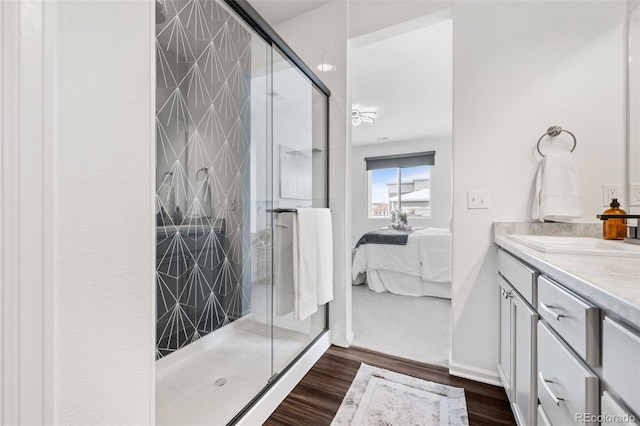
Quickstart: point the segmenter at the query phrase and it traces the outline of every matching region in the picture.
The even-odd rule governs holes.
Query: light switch
[[[490,207],[489,190],[475,190],[473,191],[467,191],[467,209],[489,209]]]

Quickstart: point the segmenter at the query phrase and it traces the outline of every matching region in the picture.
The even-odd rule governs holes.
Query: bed
[[[402,295],[415,296],[429,296],[447,298],[451,298],[451,234],[448,229],[434,228],[427,228],[408,233],[406,237],[406,245],[392,238],[389,245],[384,243],[386,237],[379,235],[389,233],[383,230],[367,233],[369,239],[363,237],[354,254],[352,268],[352,277],[354,285],[359,285],[358,274],[366,273],[366,282],[371,290],[378,292],[389,292]]]

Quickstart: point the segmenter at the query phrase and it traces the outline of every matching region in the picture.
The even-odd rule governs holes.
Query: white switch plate
[[[640,206],[640,184],[631,184],[630,187],[630,196],[629,205],[635,207]]]
[[[489,209],[490,207],[489,190],[475,190],[473,191],[467,191],[467,209]]]
[[[612,198],[617,198],[622,206],[622,185],[617,185],[611,184],[609,185],[603,185],[603,206],[609,206]]]

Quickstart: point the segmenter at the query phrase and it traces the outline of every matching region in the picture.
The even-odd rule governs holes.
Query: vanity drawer
[[[630,408],[640,415],[640,333],[614,321],[606,316],[603,322],[603,342],[602,369],[603,379],[613,391],[619,395]]]
[[[547,416],[542,407],[542,405],[538,404],[537,409],[537,425],[540,426],[553,426]]]
[[[597,376],[591,371],[569,349],[544,323],[538,321],[538,397],[543,410],[550,424],[558,426],[576,424],[576,413],[587,413],[598,414],[599,402],[599,381]]]
[[[602,417],[601,426],[621,426],[625,425],[629,426],[638,425],[637,420],[632,421],[632,415],[612,397],[609,393],[604,391],[601,400],[601,415]]]
[[[572,349],[592,366],[597,366],[599,362],[599,309],[595,306],[570,293],[553,282],[546,277],[540,276],[538,280],[538,304],[537,308],[540,315],[569,345]]]
[[[531,306],[536,306],[536,280],[538,273],[504,251],[499,249],[498,254],[498,271],[523,297]]]

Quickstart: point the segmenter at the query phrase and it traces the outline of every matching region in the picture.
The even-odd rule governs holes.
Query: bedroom
[[[350,40],[349,58],[352,113],[351,134],[352,212],[351,241],[354,252],[352,270],[354,285],[352,289],[354,345],[424,362],[448,365],[450,341],[451,200],[452,150],[451,142],[452,74],[452,22],[449,10],[372,32]],[[368,232],[400,234],[401,241],[365,241]],[[398,228],[397,211],[406,211],[409,230],[388,230],[393,221]],[[398,182],[402,189],[398,197]]]

